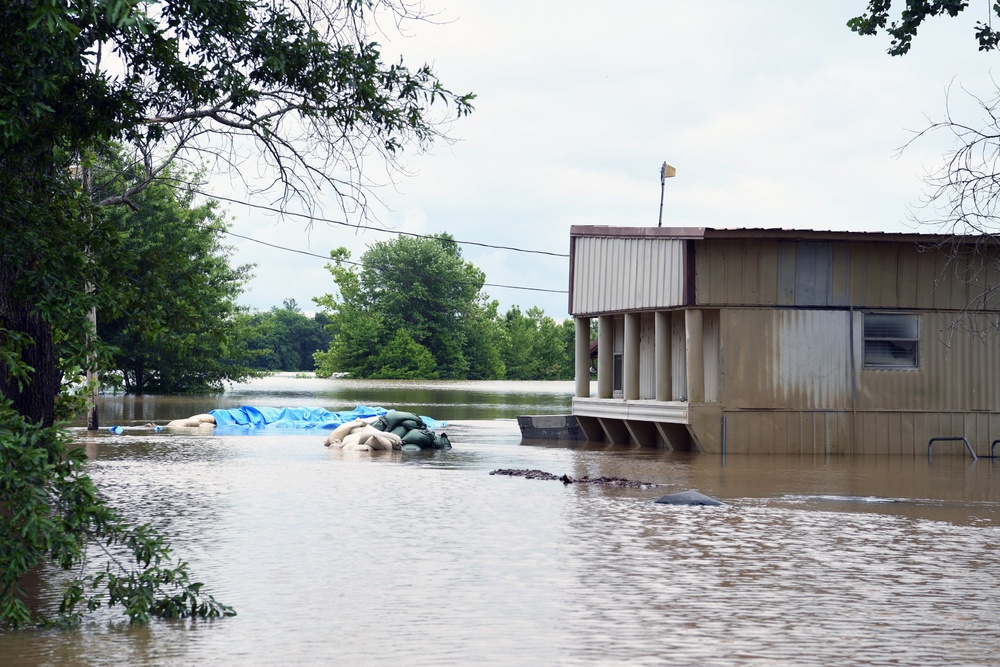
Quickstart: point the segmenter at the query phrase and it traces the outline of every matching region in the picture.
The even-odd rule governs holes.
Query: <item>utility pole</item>
[[[668,178],[676,176],[676,169],[665,162],[663,162],[660,172],[661,180],[661,194],[658,227],[662,227],[662,221],[664,197],[665,183],[666,178]]]

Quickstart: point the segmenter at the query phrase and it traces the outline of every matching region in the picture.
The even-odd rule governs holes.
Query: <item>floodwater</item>
[[[0,665],[432,665],[1000,665],[1000,464],[948,455],[925,459],[698,456],[596,444],[521,441],[513,416],[566,412],[572,383],[374,383],[282,377],[264,379],[215,397],[108,398],[102,425],[124,425],[124,434],[73,432],[96,456],[89,471],[125,515],[159,525],[212,595],[237,609],[238,617],[208,622],[157,621],[145,628],[128,628],[117,615],[100,615],[74,631],[35,631],[0,635]],[[322,446],[324,431],[269,432],[258,435],[154,432],[141,424],[242,404],[317,405],[340,411],[361,403],[414,411],[448,422],[453,451],[373,454],[334,452]],[[497,468],[532,468],[575,477],[607,475],[663,484],[651,489],[617,489],[490,475]],[[677,507],[652,503],[659,495],[692,488],[725,501],[725,507]]]

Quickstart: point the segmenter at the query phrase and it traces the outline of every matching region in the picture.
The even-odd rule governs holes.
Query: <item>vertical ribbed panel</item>
[[[721,344],[724,354],[722,400],[727,407],[776,409],[842,409],[851,407],[851,360],[849,314],[845,311],[726,309],[721,317]],[[919,369],[864,369],[861,363],[862,313],[855,312],[853,368],[857,378],[857,410],[1000,411],[1000,340],[995,332],[975,334],[954,328],[954,313],[924,313],[920,315]],[[986,331],[989,323],[985,315],[970,315],[966,327]]]
[[[655,329],[655,318],[653,313],[641,313],[640,321],[640,399],[655,399],[656,389]]]
[[[682,397],[687,397],[686,335],[684,311],[676,311],[671,318],[671,354],[672,396],[673,400],[678,400]]]
[[[1000,285],[1000,279],[995,264],[980,256],[952,257],[940,250],[923,250],[914,243],[867,243],[754,240],[703,240],[696,243],[696,304],[706,306],[736,305],[759,306],[783,306],[881,308],[964,309],[990,285]],[[1000,295],[995,295],[991,307],[996,308]]]
[[[850,398],[850,357],[848,313],[841,311],[831,311],[726,309],[722,313],[720,331],[721,346],[724,351],[722,400],[726,406],[756,408],[834,409],[848,407]]]
[[[704,390],[706,402],[714,402],[719,400],[720,370],[720,311],[707,309],[703,311],[704,363]]]
[[[1000,414],[990,413],[920,412],[904,411],[853,412],[847,411],[757,411],[723,410],[726,421],[726,451],[730,454],[847,454],[916,457],[927,457],[929,439],[936,437],[966,437],[979,456],[989,455],[989,444],[1000,436]],[[947,456],[968,457],[964,443],[953,441],[934,444],[933,458]]]
[[[636,239],[581,237],[575,239],[571,314],[583,314],[672,307],[682,305],[684,285],[684,242],[676,239]]]
[[[964,328],[956,328],[955,313],[925,313],[920,315],[921,329],[919,348],[919,370],[861,369],[859,383],[858,409],[966,411],[1000,411],[1000,342],[995,332],[989,330],[989,322],[985,315],[969,315]],[[977,329],[981,333],[973,333],[967,329]]]

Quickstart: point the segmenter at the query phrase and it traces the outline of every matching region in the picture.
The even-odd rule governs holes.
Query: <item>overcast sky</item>
[[[953,112],[972,108],[964,89],[988,98],[996,93],[990,70],[997,56],[977,52],[971,25],[987,18],[988,1],[978,0],[962,19],[935,19],[922,28],[909,55],[890,58],[886,36],[859,38],[844,23],[865,8],[865,0],[806,2],[799,0],[636,0],[617,9],[610,3],[585,0],[427,0],[424,9],[437,14],[436,22],[412,25],[408,35],[384,40],[385,52],[403,55],[412,67],[429,61],[447,88],[477,93],[476,111],[449,129],[457,142],[403,158],[412,174],[376,192],[386,205],[375,210],[379,222],[390,230],[424,233],[449,232],[458,240],[568,253],[570,225],[656,226],[660,196],[659,166],[665,160],[678,170],[666,184],[663,226],[772,228],[869,231],[911,231],[911,211],[921,200],[923,174],[940,166],[948,137],[924,138],[898,156],[897,149],[944,111],[949,85]],[[310,298],[335,290],[323,259],[289,253],[233,237],[234,262],[259,265],[242,303],[263,311],[291,297],[306,311],[316,310]],[[234,233],[326,256],[333,247],[347,246],[356,260],[368,245],[392,235],[317,223],[308,234],[303,220],[270,216],[228,204]],[[463,256],[485,271],[488,283],[566,291],[568,284],[568,259],[464,245]],[[557,320],[567,316],[567,294],[486,287],[502,308],[539,306]],[[324,213],[339,219],[331,202]]]

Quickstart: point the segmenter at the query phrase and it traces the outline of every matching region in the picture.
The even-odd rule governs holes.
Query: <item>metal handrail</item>
[[[952,437],[933,437],[928,442],[928,459],[930,460],[932,456],[932,446],[935,441],[957,441],[962,440],[965,444],[974,461],[979,458],[973,449],[967,437],[961,436],[954,436]],[[1000,440],[994,441],[994,445],[1000,441]]]

